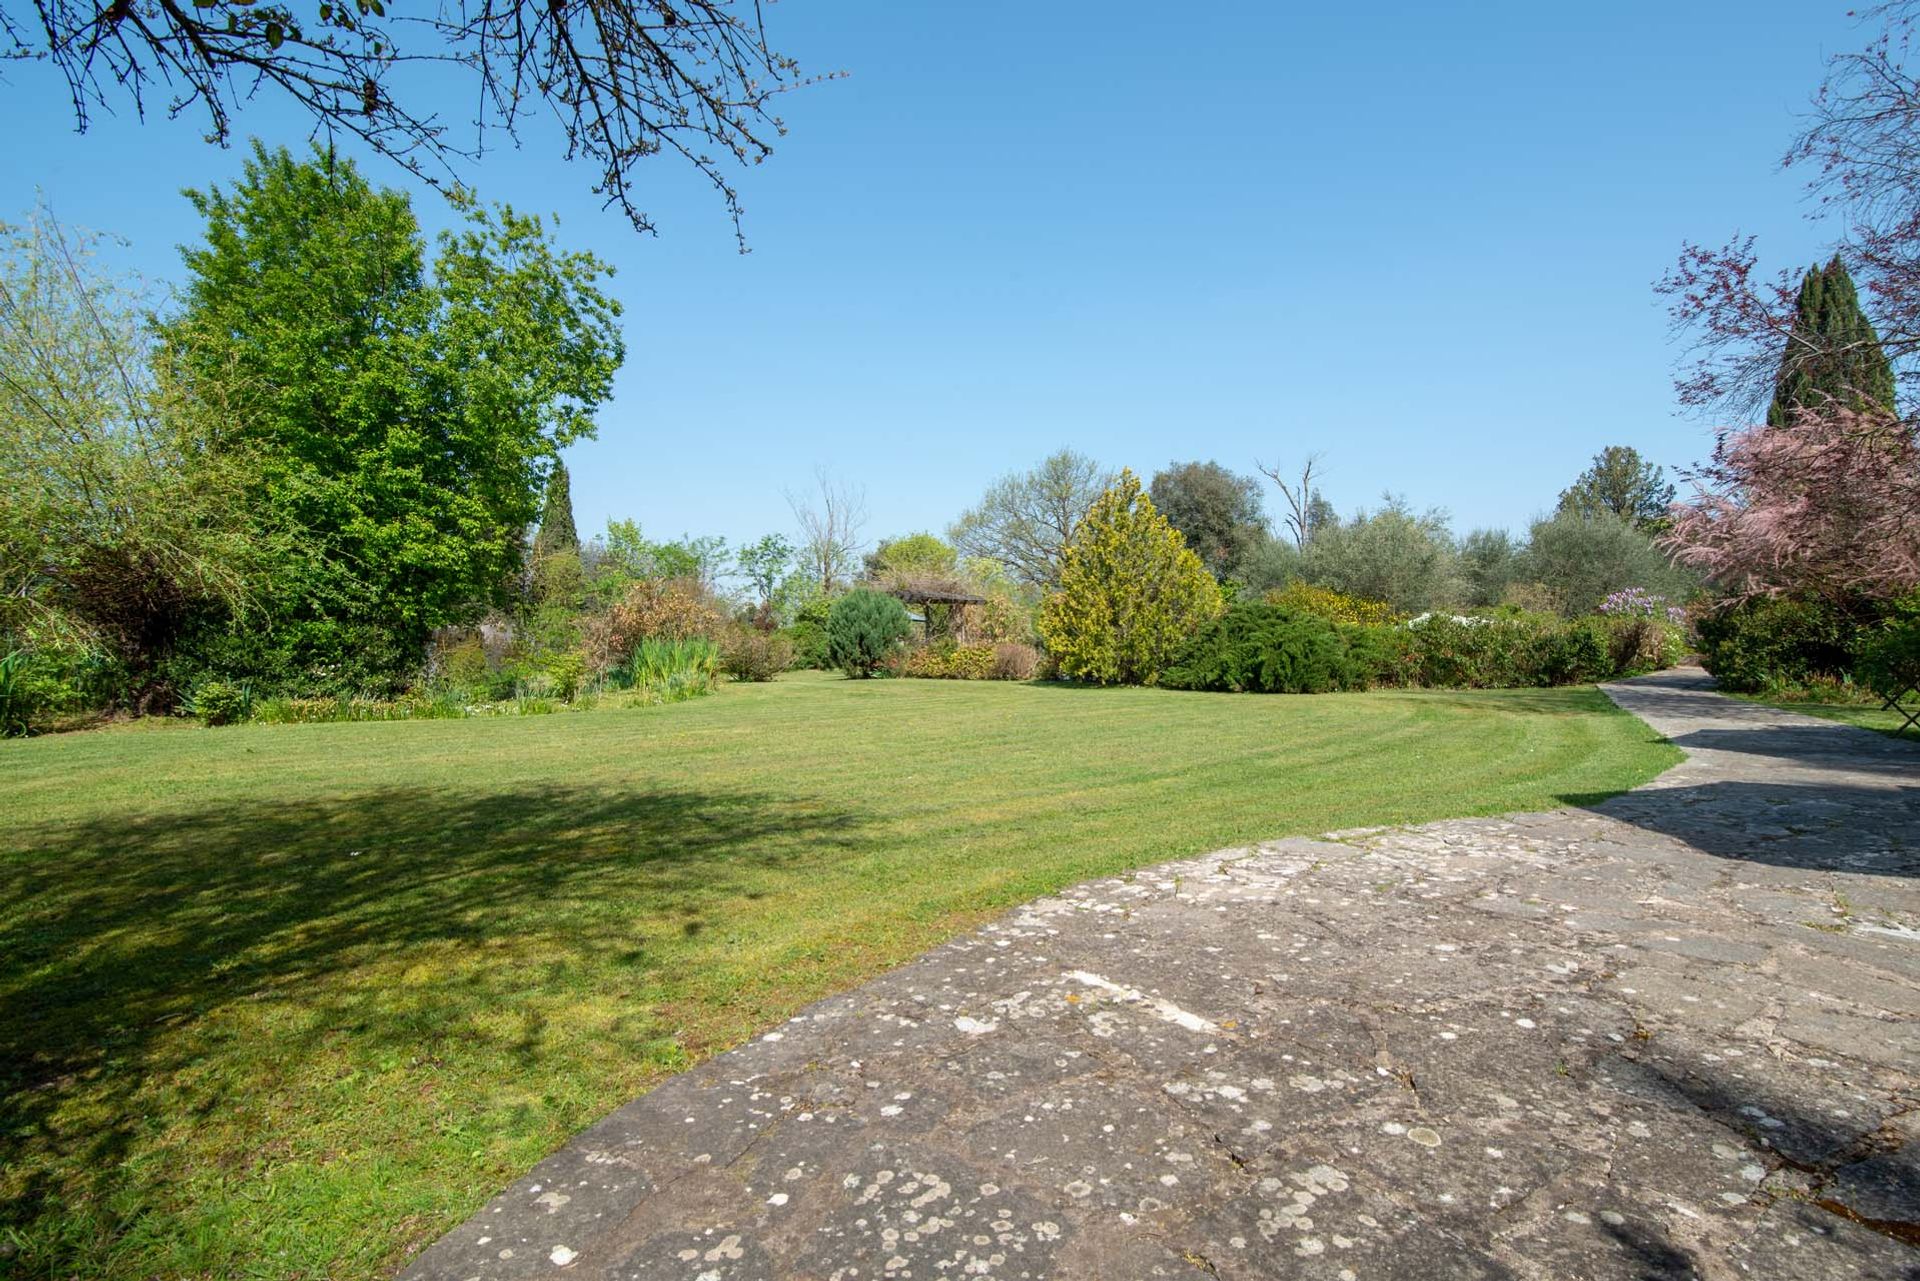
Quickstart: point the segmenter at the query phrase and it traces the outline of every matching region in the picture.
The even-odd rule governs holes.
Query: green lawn
[[[1556,805],[1640,783],[1679,755],[1592,690],[1261,697],[918,681],[853,682],[807,674],[671,707],[512,719],[205,729],[159,723],[0,744],[7,788],[0,851],[0,1211],[2,1276],[366,1277],[384,1275],[571,1134],[663,1077],[1020,901],[1088,877],[1262,837]]]
[[[1910,741],[1920,741],[1920,729],[1903,728],[1904,715],[1880,708],[1877,700],[1824,699],[1811,697],[1786,699],[1767,695],[1734,695],[1744,700],[1873,730]]]

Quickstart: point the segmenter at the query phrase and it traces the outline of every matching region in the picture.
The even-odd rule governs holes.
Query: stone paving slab
[[[1276,841],[1081,885],[1027,907],[668,1082],[585,1132],[416,1259],[404,1275],[421,1281],[514,1281],[538,1276],[633,1281],[1242,1278],[1662,1281],[1669,1278],[1920,1279],[1920,750],[1881,735],[1721,698],[1701,672],[1684,670],[1608,686],[1611,697],[1688,751],[1687,760],[1646,787],[1588,808]]]

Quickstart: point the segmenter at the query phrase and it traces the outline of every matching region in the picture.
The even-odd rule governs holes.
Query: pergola
[[[886,590],[907,605],[920,605],[922,614],[923,634],[927,640],[931,641],[931,620],[926,606],[939,605],[953,607],[982,604],[986,602],[986,597],[954,588],[940,587],[925,585],[899,585]]]

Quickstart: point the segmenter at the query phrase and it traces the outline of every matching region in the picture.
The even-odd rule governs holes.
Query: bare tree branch
[[[865,489],[835,480],[823,466],[815,471],[818,493],[817,504],[789,492],[785,495],[801,532],[800,556],[824,594],[851,578],[861,546],[860,534],[867,520]]]
[[[458,165],[483,153],[488,130],[501,129],[516,143],[526,114],[549,110],[566,138],[566,158],[584,157],[601,168],[594,190],[644,233],[656,229],[634,193],[637,162],[666,151],[690,163],[719,192],[740,237],[741,204],[727,165],[755,165],[766,158],[785,129],[771,108],[776,95],[807,83],[793,61],[769,49],[758,0],[748,10],[736,0],[447,0],[430,16],[387,16],[382,0],[306,0],[258,5],[246,0],[36,0],[31,20],[0,6],[0,60],[46,60],[64,76],[76,125],[84,133],[95,112],[128,102],[139,119],[163,102],[167,115],[200,114],[211,142],[228,143],[236,111],[267,89],[287,96],[312,118],[315,139],[355,138],[432,186],[458,182]],[[459,140],[436,113],[416,111],[394,86],[414,64],[455,67],[471,75],[479,88],[471,143]]]
[[[1283,521],[1294,536],[1297,548],[1303,549],[1312,533],[1312,512],[1315,495],[1313,484],[1315,470],[1324,456],[1315,452],[1306,457],[1297,480],[1291,482],[1281,472],[1279,463],[1269,467],[1255,460],[1256,469],[1273,481],[1280,490],[1288,509]]]

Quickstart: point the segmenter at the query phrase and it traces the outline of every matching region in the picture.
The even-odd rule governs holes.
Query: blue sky
[[[1710,423],[1677,412],[1670,387],[1676,352],[1651,284],[1686,240],[1757,232],[1771,266],[1807,261],[1829,239],[1778,162],[1827,57],[1868,35],[1831,0],[1646,0],[1583,6],[1531,3],[1169,6],[1124,2],[943,6],[867,0],[782,0],[767,10],[773,44],[812,71],[849,73],[786,98],[789,134],[770,162],[740,175],[751,254],[738,255],[724,209],[693,172],[657,159],[641,181],[661,235],[643,239],[590,195],[591,170],[565,164],[544,132],[467,170],[484,197],[562,216],[562,237],[617,264],[629,357],[596,439],[568,451],[582,532],[630,516],[655,536],[716,532],[736,542],[793,525],[782,491],[808,488],[817,465],[867,489],[870,538],[945,526],[995,477],[1066,445],[1146,475],[1173,460],[1212,457],[1233,468],[1324,453],[1327,495],[1345,512],[1390,490],[1451,511],[1456,528],[1525,526],[1603,445],[1630,444],[1671,468],[1707,454]],[[206,146],[198,121],[104,119],[79,136],[47,71],[12,67],[0,88],[13,128],[0,166],[17,216],[40,189],[63,220],[125,235],[127,265],[168,280],[197,224],[178,190],[230,178],[242,152]],[[264,102],[239,116],[239,129],[293,145],[306,136],[300,119]],[[446,220],[436,195],[415,192],[429,227]],[[363,163],[376,182],[407,183],[377,158]]]

